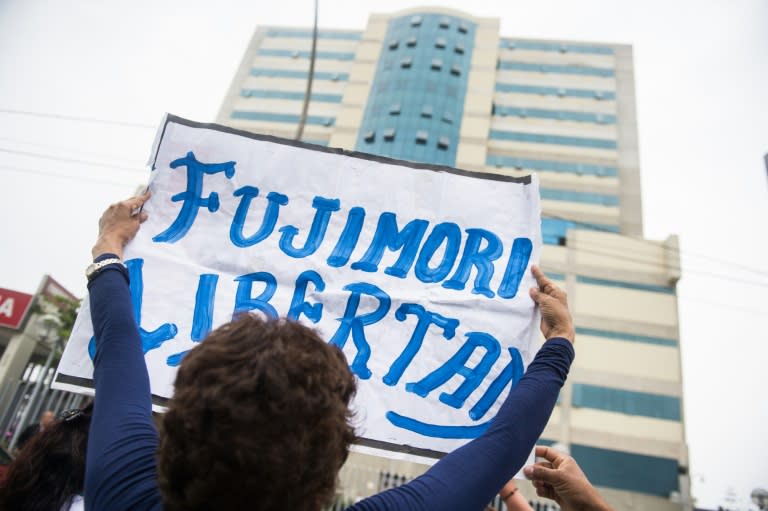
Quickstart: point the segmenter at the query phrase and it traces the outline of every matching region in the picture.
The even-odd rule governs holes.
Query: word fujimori
[[[417,279],[425,283],[442,282],[442,287],[454,290],[463,290],[474,266],[477,272],[471,293],[493,298],[497,295],[508,300],[515,296],[532,251],[531,239],[515,238],[501,282],[495,294],[488,286],[496,268],[494,263],[503,253],[503,243],[499,236],[488,230],[480,228],[467,228],[463,252],[459,258],[462,235],[460,227],[451,221],[433,225],[428,235],[429,221],[422,219],[412,219],[399,230],[395,213],[385,212],[379,216],[373,239],[361,259],[351,264],[351,269],[376,273],[385,250],[399,251],[399,257],[394,264],[384,269],[384,274],[405,279],[412,268]],[[200,163],[191,151],[186,156],[172,161],[170,168],[187,167],[187,183],[186,190],[173,196],[171,201],[183,203],[176,220],[165,230],[153,237],[153,241],[173,243],[183,238],[193,226],[199,209],[206,208],[213,214],[220,207],[219,194],[215,192],[204,198],[202,194],[204,176],[222,173],[230,180],[235,174],[235,162],[215,163]],[[245,235],[245,220],[252,202],[259,194],[259,189],[253,186],[244,186],[234,191],[234,196],[241,198],[230,227],[229,238],[236,247],[250,247],[267,239],[275,231],[281,209],[289,204],[289,196],[273,191],[266,196],[267,204],[261,224],[251,235]],[[290,224],[280,227],[279,249],[289,257],[300,259],[315,253],[324,241],[331,215],[340,210],[340,201],[317,196],[313,201],[314,214],[305,243],[300,247],[294,246],[294,239],[299,233],[299,228]],[[347,264],[357,244],[366,216],[366,210],[361,207],[352,207],[348,213],[345,226],[326,262],[331,267],[341,267]],[[452,270],[454,274],[445,281]]]

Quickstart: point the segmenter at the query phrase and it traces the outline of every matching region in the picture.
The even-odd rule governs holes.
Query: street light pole
[[[303,136],[304,128],[306,123],[312,88],[316,56],[316,50],[318,35],[318,0],[314,0],[314,20],[309,71],[302,110],[295,139],[300,141]]]

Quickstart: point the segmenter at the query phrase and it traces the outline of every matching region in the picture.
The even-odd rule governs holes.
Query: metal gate
[[[35,363],[29,363],[25,369],[19,381],[7,384],[0,390],[0,402],[8,402],[6,408],[0,411],[0,444],[10,452],[14,449],[20,433],[28,426],[38,422],[41,414],[49,410],[57,414],[65,410],[82,407],[89,401],[89,397],[65,391],[49,389],[55,373],[55,369]]]

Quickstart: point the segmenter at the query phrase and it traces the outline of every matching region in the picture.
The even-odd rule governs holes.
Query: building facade
[[[302,139],[307,142],[475,171],[516,175],[538,173],[541,185],[544,270],[567,290],[577,326],[579,356],[540,443],[564,445],[618,510],[690,510],[687,449],[685,439],[676,286],[681,271],[676,237],[660,242],[643,239],[632,50],[631,46],[601,43],[524,39],[500,36],[497,18],[477,18],[459,11],[419,7],[396,13],[371,15],[364,31],[319,29],[311,98]],[[255,33],[218,116],[219,124],[294,139],[301,115],[310,64],[312,29],[261,27]]]

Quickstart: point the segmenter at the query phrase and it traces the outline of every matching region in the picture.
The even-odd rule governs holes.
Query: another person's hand
[[[548,447],[542,446],[536,446],[536,456],[545,458],[546,460],[524,468],[523,472],[532,482],[539,496],[551,499],[557,502],[563,511],[611,511],[610,507],[591,484],[573,458]]]
[[[566,293],[550,281],[535,264],[532,268],[532,272],[537,281],[538,288],[531,288],[530,293],[533,300],[539,305],[541,312],[541,330],[545,338],[562,337],[573,343],[575,339],[575,331],[572,318],[568,308]]]
[[[140,226],[148,217],[147,213],[141,211],[142,206],[150,198],[150,192],[148,191],[143,194],[111,205],[102,215],[99,221],[99,233],[98,238],[92,250],[92,254],[94,258],[102,254],[109,253],[114,254],[122,259],[123,248],[134,237]]]
[[[519,489],[514,479],[510,479],[504,486],[499,493],[508,511],[533,511],[527,500],[525,498],[519,491]]]

